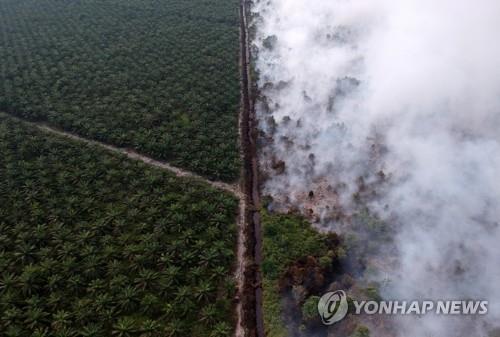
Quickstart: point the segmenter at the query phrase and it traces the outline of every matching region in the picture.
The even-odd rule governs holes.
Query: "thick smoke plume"
[[[296,208],[314,220],[320,228],[344,232],[361,230],[352,226],[352,218],[362,205],[382,220],[393,224],[391,231],[396,249],[396,261],[387,271],[390,281],[383,291],[384,297],[411,299],[486,299],[491,303],[489,316],[471,319],[426,316],[418,319],[398,320],[399,335],[407,337],[436,336],[442,337],[487,336],[500,317],[500,70],[500,2],[495,0],[270,0],[254,2],[256,35],[254,42],[261,100],[257,107],[263,136],[262,167],[268,177],[264,192],[274,197],[273,207],[280,209]]]

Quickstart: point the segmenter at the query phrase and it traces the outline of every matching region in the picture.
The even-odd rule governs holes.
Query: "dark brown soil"
[[[260,217],[260,199],[258,173],[256,120],[254,106],[250,73],[247,19],[248,4],[246,0],[240,0],[241,57],[242,101],[242,116],[240,123],[241,146],[243,153],[243,169],[242,190],[247,200],[245,212],[247,254],[246,259],[251,265],[245,272],[245,281],[242,300],[243,312],[243,324],[247,337],[265,337],[262,308],[262,277],[261,273],[262,253],[262,237]]]

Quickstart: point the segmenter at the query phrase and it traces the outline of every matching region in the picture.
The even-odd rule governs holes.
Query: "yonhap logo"
[[[337,290],[339,291],[325,293],[320,299],[318,303],[318,312],[324,325],[331,325],[343,319],[346,315],[348,311],[348,305],[346,293],[341,290]]]
[[[439,315],[486,315],[488,312],[489,302],[485,300],[469,300],[426,300],[400,301],[396,300],[386,301],[382,300],[380,301],[352,300],[351,303],[353,305],[351,315],[420,315],[432,314]],[[338,290],[333,292],[327,292],[319,299],[317,308],[323,324],[327,325],[331,325],[343,319],[347,315],[349,308],[346,293],[342,290]]]

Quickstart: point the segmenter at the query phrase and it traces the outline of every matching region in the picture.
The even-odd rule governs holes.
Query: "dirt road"
[[[262,278],[261,274],[262,252],[262,238],[260,218],[260,199],[258,174],[257,137],[256,128],[257,124],[253,102],[253,92],[251,77],[249,43],[247,14],[250,6],[246,0],[240,0],[240,58],[241,80],[240,141],[241,154],[243,166],[242,173],[241,190],[243,194],[242,204],[243,210],[242,241],[243,271],[239,272],[242,277],[239,283],[239,295],[241,300],[238,306],[239,316],[235,337],[265,337],[262,309]]]

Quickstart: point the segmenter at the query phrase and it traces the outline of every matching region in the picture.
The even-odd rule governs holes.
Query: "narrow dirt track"
[[[237,239],[237,251],[236,253],[237,257],[234,277],[236,282],[238,300],[235,306],[236,326],[235,325],[234,337],[246,337],[243,307],[242,303],[244,295],[243,291],[246,282],[245,273],[248,263],[246,257],[247,251],[246,247],[247,243],[245,232],[246,224],[246,219],[245,214],[247,207],[247,202],[245,197],[243,194],[240,199],[237,226],[238,230]]]
[[[264,321],[262,308],[263,296],[261,267],[262,259],[262,234],[260,218],[260,204],[259,175],[257,149],[257,135],[256,130],[257,123],[253,101],[253,91],[251,75],[250,55],[248,27],[248,18],[249,2],[245,0],[240,0],[240,58],[241,80],[240,142],[243,167],[242,172],[241,190],[243,194],[242,203],[243,224],[241,228],[244,241],[240,244],[244,250],[242,254],[243,258],[241,266],[244,270],[239,273],[243,276],[239,284],[239,296],[242,302],[238,304],[238,324],[235,332],[236,337],[265,337]]]
[[[156,160],[144,155],[138,153],[130,149],[119,147],[96,141],[87,139],[72,133],[51,127],[44,123],[30,122],[11,115],[7,115],[11,118],[32,126],[46,132],[81,142],[87,144],[103,148],[111,152],[122,154],[133,160],[137,160],[149,165],[169,171],[179,177],[189,177],[203,182],[217,189],[223,190],[232,194],[237,198],[241,199],[243,195],[238,184],[230,184],[218,181],[213,181],[189,171],[173,166],[165,162]]]

